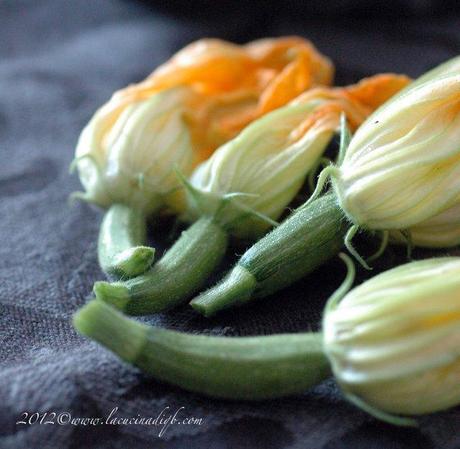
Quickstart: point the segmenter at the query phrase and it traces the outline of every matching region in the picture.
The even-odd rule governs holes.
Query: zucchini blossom
[[[390,230],[394,239],[402,239],[400,231],[407,232],[415,246],[446,247],[459,245],[460,239],[460,57],[451,60],[424,75],[399,94],[394,97],[367,119],[353,137],[347,149],[342,163],[333,174],[333,184],[341,206],[349,219],[355,224],[363,228],[373,230]]]
[[[392,269],[374,277],[350,291],[338,304],[333,302],[326,309],[323,326],[325,350],[330,360],[334,374],[345,393],[353,400],[377,412],[407,415],[418,415],[443,410],[460,403],[460,259],[446,257],[413,262]]]
[[[197,95],[187,87],[177,87],[156,93],[146,100],[135,102],[125,106],[122,112],[118,114],[117,107],[109,103],[95,114],[89,125],[82,132],[76,151],[81,181],[87,192],[84,198],[106,208],[116,203],[126,204],[147,214],[156,211],[163,203],[163,197],[174,190],[177,182],[173,167],[189,172],[197,157],[194,151],[190,129],[185,119],[192,112],[193,104],[198,101]],[[111,116],[117,114],[116,120]]]

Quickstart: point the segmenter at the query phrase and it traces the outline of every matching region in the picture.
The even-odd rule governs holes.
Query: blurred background
[[[103,277],[96,262],[96,237],[102,212],[84,204],[68,205],[69,194],[81,188],[76,176],[67,175],[78,135],[97,107],[107,100],[114,90],[141,80],[183,46],[201,37],[217,37],[240,43],[267,36],[300,35],[309,39],[336,65],[336,84],[344,85],[378,72],[401,72],[414,77],[441,62],[460,53],[460,16],[458,1],[410,0],[263,1],[195,0],[142,1],[136,0],[0,0],[0,321],[0,448],[131,448],[296,449],[372,449],[379,448],[456,449],[460,447],[459,410],[424,418],[419,429],[397,429],[378,422],[345,402],[332,381],[298,397],[258,404],[213,401],[152,381],[96,345],[77,336],[70,324],[71,314],[84,303],[94,281]],[[209,321],[195,315],[187,307],[148,318],[152,324],[192,332],[233,335],[304,331],[318,326],[324,301],[335,288],[344,268],[334,261],[313,275],[263,304],[233,311]],[[205,427],[170,428],[164,439],[158,439],[158,429],[134,426],[87,428],[79,426],[32,426],[19,428],[14,424],[22,411],[71,411],[74,416],[103,416],[115,406],[126,416],[154,416],[167,405],[174,409],[184,406],[189,416],[204,417]],[[390,248],[380,268],[403,256]]]

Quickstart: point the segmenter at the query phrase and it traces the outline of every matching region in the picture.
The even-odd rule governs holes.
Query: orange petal
[[[295,99],[291,104],[306,103],[316,100],[320,102],[317,107],[295,131],[294,139],[307,132],[310,128],[321,126],[321,129],[327,128],[334,131],[339,125],[340,115],[345,112],[349,126],[352,130],[356,129],[373,111],[407,85],[411,80],[404,75],[386,74],[381,74],[372,77],[366,78],[351,86],[334,88],[321,87],[309,90]]]
[[[257,68],[257,64],[244,51],[240,46],[217,39],[204,39],[193,43],[181,50],[172,58],[153,72],[148,79],[150,83],[165,89],[174,85],[197,83],[206,91],[221,90],[227,90],[244,82],[247,75]]]
[[[411,82],[410,78],[404,75],[388,74],[380,74],[372,77],[365,78],[356,84],[345,88],[344,89],[349,96],[359,102],[375,109],[386,101]]]
[[[307,67],[306,59],[304,55],[287,65],[275,79],[270,84],[261,96],[257,114],[262,115],[287,103],[312,85],[312,76]]]

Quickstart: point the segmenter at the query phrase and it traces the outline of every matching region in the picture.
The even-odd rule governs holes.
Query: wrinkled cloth
[[[375,72],[394,71],[416,76],[460,51],[460,16],[444,8],[435,14],[436,2],[397,2],[397,8],[380,16],[378,12],[353,14],[353,2],[332,2],[321,12],[322,1],[302,12],[301,2],[286,2],[286,12],[278,7],[272,14],[264,2],[259,13],[256,6],[230,13],[214,8],[195,21],[201,2],[193,12],[189,2],[174,1],[169,8],[157,8],[156,2],[29,0],[5,0],[0,3],[0,448],[179,448],[354,449],[387,448],[452,449],[460,447],[460,408],[421,418],[419,429],[396,428],[377,421],[346,402],[332,379],[299,396],[257,403],[214,400],[157,382],[119,360],[111,352],[76,334],[71,324],[72,313],[86,301],[94,281],[104,278],[96,261],[96,239],[102,211],[83,203],[68,204],[69,195],[81,188],[76,177],[68,174],[78,134],[98,106],[107,100],[114,90],[140,80],[184,45],[197,38],[211,36],[242,42],[268,35],[300,34],[312,40],[337,66],[337,84],[349,84]],[[319,328],[323,303],[344,277],[344,267],[339,261],[332,261],[306,279],[264,301],[206,320],[186,307],[142,319],[151,324],[189,332],[231,336],[297,332]],[[102,425],[16,424],[24,412],[70,413],[72,417],[106,417],[117,406],[117,417],[157,417],[163,409],[180,410],[180,416],[203,418],[202,425],[171,425],[161,437],[157,426],[137,425]],[[402,248],[390,248],[372,273],[360,273],[360,280],[406,259]],[[152,243],[164,248],[170,240],[171,221],[151,224]],[[424,257],[440,253],[416,250],[415,257]],[[364,241],[359,248],[365,253],[376,248]],[[241,253],[243,248],[233,247],[227,265],[232,261],[232,253]]]

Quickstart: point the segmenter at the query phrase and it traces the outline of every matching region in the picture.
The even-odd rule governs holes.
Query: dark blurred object
[[[263,17],[276,19],[281,16],[290,17],[295,20],[312,17],[340,18],[351,17],[355,18],[384,17],[401,17],[444,15],[454,10],[458,5],[458,1],[452,0],[343,0],[322,1],[288,0],[275,1],[271,0],[236,1],[232,0],[140,0],[163,12],[193,19],[229,20],[234,17],[243,16],[257,18]]]

